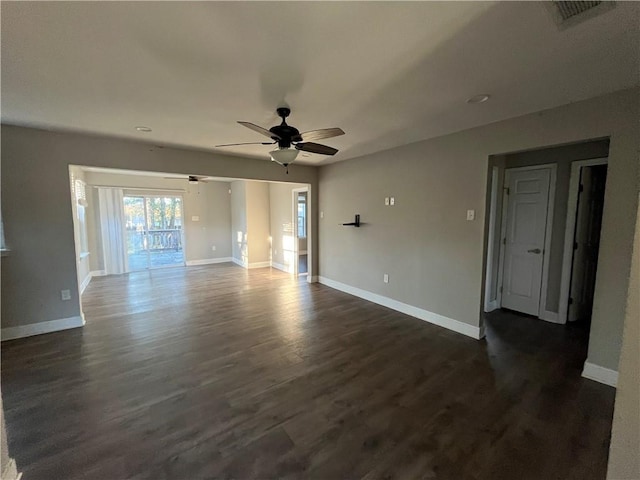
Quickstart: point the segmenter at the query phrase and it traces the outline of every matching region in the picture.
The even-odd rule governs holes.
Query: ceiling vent
[[[599,15],[614,8],[617,3],[614,1],[551,1],[546,3],[548,9],[552,15],[556,24],[560,29],[564,29]]]

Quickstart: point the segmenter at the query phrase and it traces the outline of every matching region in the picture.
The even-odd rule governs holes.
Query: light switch
[[[475,210],[467,210],[467,220],[470,221],[474,220],[475,218]]]
[[[389,197],[385,197],[385,206],[389,206],[390,202],[390,201]]]
[[[324,218],[324,213],[322,210],[320,213],[320,217],[323,218]]]
[[[389,275],[385,273],[384,275],[383,273],[383,282],[385,283],[389,283]]]
[[[192,221],[197,222],[199,221],[199,216],[192,216],[191,219]]]
[[[395,197],[390,197],[390,205],[393,206],[395,205]]]

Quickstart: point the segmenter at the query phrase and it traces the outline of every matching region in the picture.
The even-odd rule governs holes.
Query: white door
[[[505,183],[507,187],[507,211],[503,279],[502,306],[517,311],[538,316],[541,288],[550,179],[551,173],[549,168],[531,170],[506,170]]]

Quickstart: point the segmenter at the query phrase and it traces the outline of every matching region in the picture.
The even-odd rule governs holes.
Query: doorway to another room
[[[492,156],[489,163],[486,271],[483,308],[485,312],[506,309],[553,323],[584,322],[588,330],[594,300],[601,228],[604,208],[607,171],[608,139],[604,139],[524,152]]]
[[[308,274],[308,222],[308,188],[292,190],[293,198],[293,211],[294,217],[293,221],[295,237],[294,248],[295,248],[294,259],[294,271],[298,277]]]

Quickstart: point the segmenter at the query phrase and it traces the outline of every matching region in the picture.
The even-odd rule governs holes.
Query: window
[[[300,192],[297,197],[297,230],[299,238],[306,238],[307,234],[307,224],[306,220],[307,212],[307,192]]]

